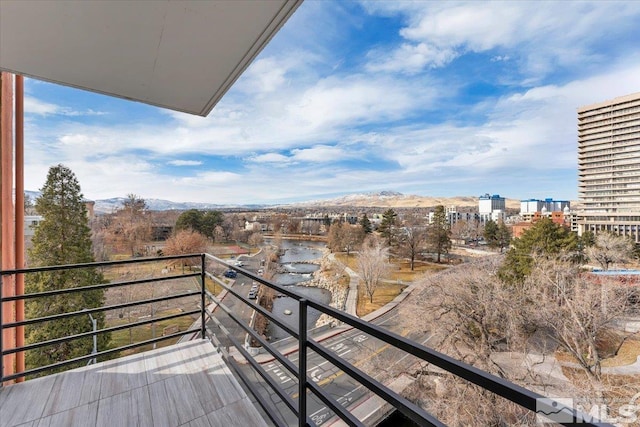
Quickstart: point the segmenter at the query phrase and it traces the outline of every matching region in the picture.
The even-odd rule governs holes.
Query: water
[[[322,255],[322,248],[327,245],[323,242],[282,240],[281,249],[286,251],[284,255],[280,259],[280,264],[285,264],[298,263],[306,261],[310,261],[320,259]]]
[[[274,275],[274,281],[307,298],[312,299],[328,304],[331,299],[331,293],[327,290],[314,287],[298,286],[301,282],[311,280],[314,272],[318,269],[320,265],[305,263],[310,261],[319,260],[322,256],[322,248],[326,246],[323,242],[283,240],[280,248],[286,252],[280,258],[280,269],[286,272]],[[272,312],[278,319],[294,329],[298,330],[298,302],[291,297],[282,297],[275,300]],[[291,336],[276,325],[270,324],[268,333],[273,341]],[[307,319],[307,328],[313,328],[321,313],[314,309],[309,309]],[[284,314],[284,310],[290,310],[292,314],[288,315]]]

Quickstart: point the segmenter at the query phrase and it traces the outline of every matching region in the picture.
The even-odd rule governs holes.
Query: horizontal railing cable
[[[6,302],[22,300],[27,300],[37,298],[44,298],[64,294],[81,292],[86,291],[100,290],[118,287],[151,283],[182,279],[195,277],[199,277],[201,273],[187,273],[189,274],[140,279],[129,281],[117,282],[79,287],[68,288],[27,294],[2,297],[2,301]]]
[[[171,315],[156,317],[148,320],[140,321],[112,327],[85,332],[69,336],[31,344],[20,347],[8,349],[4,350],[4,354],[10,354],[19,352],[32,350],[38,348],[57,344],[81,338],[107,333],[115,332],[121,330],[138,327],[153,323],[156,323],[181,317],[189,316],[201,313],[201,309],[195,309],[193,310],[179,313]]]
[[[162,297],[153,298],[126,303],[100,307],[100,308],[85,309],[83,310],[59,314],[21,321],[8,323],[2,325],[2,329],[13,328],[19,326],[24,326],[49,321],[58,320],[79,315],[90,314],[105,311],[115,310],[125,308],[146,304],[151,304],[164,301],[188,297],[199,296],[199,291],[194,290],[190,290],[183,293]]]

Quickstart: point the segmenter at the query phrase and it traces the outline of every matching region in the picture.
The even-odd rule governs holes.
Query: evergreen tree
[[[513,239],[512,247],[507,253],[505,261],[499,272],[499,276],[508,283],[522,283],[526,277],[530,274],[536,258],[551,259],[561,258],[574,259],[578,244],[577,235],[564,226],[554,223],[550,218],[543,218],[538,221],[519,238]]]
[[[451,233],[449,224],[446,215],[445,209],[443,205],[438,205],[435,209],[432,223],[430,225],[427,231],[427,244],[430,246],[431,250],[437,253],[437,262],[441,263],[441,255],[448,252],[451,247]]]
[[[62,165],[50,168],[45,185],[41,190],[42,194],[36,201],[36,212],[44,218],[35,229],[29,254],[31,267],[84,263],[94,262],[86,207],[76,177],[70,169]],[[29,300],[26,305],[26,318],[42,317],[104,306],[104,290],[92,290]],[[44,272],[26,275],[25,286],[27,293],[42,292],[86,286],[104,283],[103,275],[95,268],[78,269]],[[93,338],[89,336],[84,338],[53,345],[46,346],[27,352],[26,361],[28,368],[34,368],[90,354],[93,349]],[[82,314],[73,317],[26,326],[26,343],[34,343],[94,330],[92,323],[88,315]],[[110,334],[102,333],[98,335],[97,350],[101,351],[106,350],[110,340]],[[97,329],[103,329],[105,325],[105,313],[93,313],[93,318],[97,320]],[[68,369],[76,366],[67,366],[56,370]]]
[[[199,232],[202,226],[203,218],[203,213],[196,209],[191,209],[181,213],[177,220],[175,227],[176,231],[185,230],[190,230]]]
[[[501,252],[503,249],[508,247],[510,243],[512,235],[511,231],[508,226],[503,222],[505,221],[500,221],[498,225],[497,234],[497,245]]]
[[[485,227],[483,236],[486,243],[491,247],[496,247],[498,239],[498,224],[492,220],[488,220],[485,224]]]
[[[386,242],[389,248],[393,245],[395,236],[395,227],[397,219],[397,215],[393,209],[387,209],[383,214],[382,220],[378,229],[381,235]]]
[[[371,234],[373,230],[372,225],[370,221],[365,213],[361,219],[360,224],[365,234]]]

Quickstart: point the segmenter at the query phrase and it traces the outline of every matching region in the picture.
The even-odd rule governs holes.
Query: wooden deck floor
[[[210,343],[203,340],[196,340],[97,364],[5,387],[0,389],[0,426],[42,427],[97,426],[139,426],[242,427],[267,425],[224,363],[220,355],[215,353]]]

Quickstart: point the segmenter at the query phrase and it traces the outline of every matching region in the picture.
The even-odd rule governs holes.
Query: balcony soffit
[[[302,0],[239,1],[179,1],[175,0],[126,2],[114,1],[27,1],[1,0],[0,5],[0,70],[193,114],[206,116],[251,62],[301,4]]]

